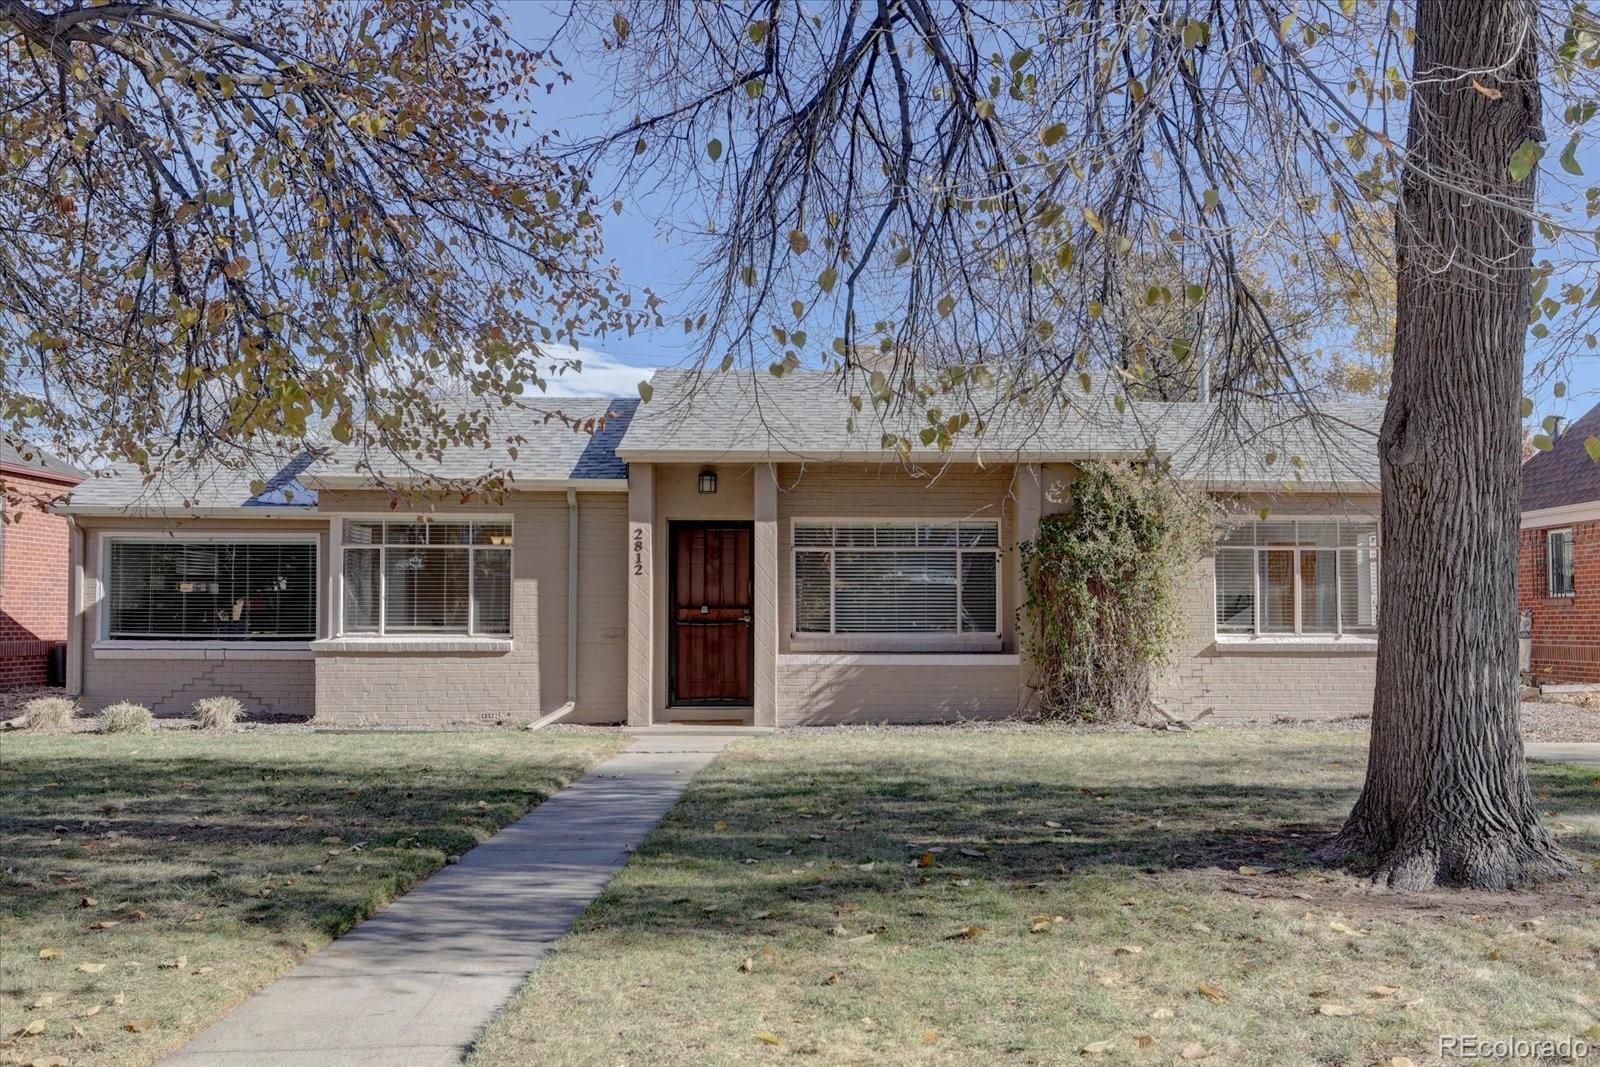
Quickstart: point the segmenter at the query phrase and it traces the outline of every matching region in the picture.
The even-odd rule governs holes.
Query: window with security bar
[[[1283,519],[1235,524],[1222,531],[1214,556],[1216,600],[1215,615],[1217,633],[1252,635],[1375,635],[1379,605],[1379,566],[1378,523],[1373,521]]]
[[[397,635],[439,634],[505,636],[511,632],[511,560],[512,528],[510,522],[416,521],[344,521],[343,526],[342,633]]]
[[[106,567],[106,637],[116,640],[176,640],[245,641],[308,640],[316,636],[317,602],[317,546],[313,540],[271,541],[150,540],[117,538],[108,541]]]
[[[999,523],[994,521],[794,522],[793,553],[795,599],[794,631],[801,634],[998,635],[1000,628],[999,589]]]

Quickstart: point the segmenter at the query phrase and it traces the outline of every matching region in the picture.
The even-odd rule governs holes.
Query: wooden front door
[[[751,702],[753,581],[752,560],[753,529],[750,524],[679,522],[672,524],[669,673],[670,703],[681,706],[747,705]]]

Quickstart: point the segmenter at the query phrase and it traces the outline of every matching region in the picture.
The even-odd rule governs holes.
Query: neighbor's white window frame
[[[1573,526],[1549,528],[1545,530],[1546,596],[1552,599],[1565,599],[1575,597],[1576,580],[1575,539]],[[1564,535],[1568,545],[1571,587],[1563,592],[1555,591],[1553,564],[1553,557],[1550,549],[1551,539],[1557,535]]]
[[[788,573],[790,643],[795,650],[864,651],[999,651],[1003,640],[1005,569],[1005,529],[1003,517],[948,516],[844,517],[800,515],[790,517],[788,527],[790,558]],[[833,630],[836,592],[830,563],[830,630],[826,632],[798,630],[799,597],[796,567],[798,553],[827,551],[831,557],[836,548],[797,545],[794,533],[796,526],[813,525],[850,526],[958,526],[962,523],[994,525],[996,532],[995,548],[974,548],[969,551],[993,553],[996,559],[995,590],[995,630],[974,632],[902,633],[896,632],[840,634]],[[958,544],[952,547],[957,554],[956,616],[959,627],[961,602],[960,553],[965,550]],[[852,546],[852,550],[881,551],[877,548]],[[884,547],[883,552],[894,552],[900,549]]]
[[[322,634],[324,617],[323,586],[329,570],[320,530],[276,531],[263,530],[156,533],[141,528],[107,528],[93,531],[98,565],[96,577],[97,595],[93,601],[98,616],[96,628],[96,648],[165,650],[178,649],[229,651],[236,658],[244,658],[251,649],[263,652],[306,650]],[[167,544],[176,542],[226,544],[249,541],[283,543],[312,543],[315,555],[316,575],[313,584],[313,616],[318,631],[310,637],[253,641],[234,641],[211,638],[120,638],[110,636],[110,547],[114,542]]]
[[[392,512],[349,512],[330,517],[329,544],[334,561],[330,569],[330,633],[342,641],[405,642],[459,642],[466,638],[476,641],[511,642],[515,635],[516,557],[517,536],[515,519],[510,513],[473,511],[421,516],[410,515],[398,516]],[[373,522],[406,524],[420,522],[504,524],[512,528],[511,544],[505,547],[510,551],[511,611],[510,628],[505,633],[480,633],[476,631],[476,611],[469,598],[468,632],[411,632],[389,634],[385,625],[386,569],[380,566],[378,630],[347,631],[344,619],[344,557],[346,548],[385,548],[383,543],[368,545],[348,544],[343,540],[344,524]]]
[[[1217,545],[1213,548],[1211,618],[1214,639],[1219,642],[1280,641],[1324,642],[1331,641],[1376,641],[1376,628],[1345,631],[1343,619],[1343,585],[1339,576],[1337,554],[1352,548],[1363,548],[1368,546],[1308,546],[1270,543],[1265,545]],[[1221,594],[1221,586],[1217,579],[1215,552],[1219,550],[1248,551],[1252,552],[1253,612],[1253,629],[1249,632],[1225,631],[1218,628],[1217,601]],[[1265,551],[1293,551],[1294,607],[1294,632],[1271,632],[1262,630],[1262,603],[1259,554]],[[1336,552],[1334,631],[1305,632],[1303,628],[1303,586],[1300,559],[1302,551],[1330,551]],[[1334,516],[1307,514],[1274,515],[1266,520],[1251,519],[1239,520],[1254,528],[1264,522],[1351,523],[1379,525],[1379,516]],[[1383,550],[1381,528],[1377,544],[1372,546],[1381,562]]]

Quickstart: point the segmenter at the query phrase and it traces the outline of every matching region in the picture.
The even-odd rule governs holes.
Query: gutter
[[[526,730],[537,730],[566,718],[575,710],[577,691],[577,679],[579,616],[578,598],[579,594],[578,568],[579,560],[579,516],[577,490],[569,487],[566,493],[568,510],[567,609],[566,678],[566,703],[528,724]]]
[[[428,475],[409,475],[380,479],[372,475],[327,473],[304,475],[298,480],[308,488],[338,490],[381,489],[414,486],[426,488],[436,480]],[[507,486],[508,492],[521,492],[575,490],[606,492],[626,492],[627,482],[625,478],[556,478],[517,480]]]

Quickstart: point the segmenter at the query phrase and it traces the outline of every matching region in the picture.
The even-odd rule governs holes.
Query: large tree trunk
[[[1543,140],[1533,32],[1536,0],[1421,0],[1416,7],[1415,70],[1397,234],[1397,322],[1392,386],[1381,433],[1383,615],[1368,769],[1364,791],[1328,855],[1378,857],[1377,883],[1402,890],[1442,884],[1504,889],[1562,875],[1571,867],[1542,825],[1527,779],[1518,715],[1515,618],[1520,481],[1520,398],[1531,288],[1533,174],[1515,181],[1510,161],[1522,143]]]

